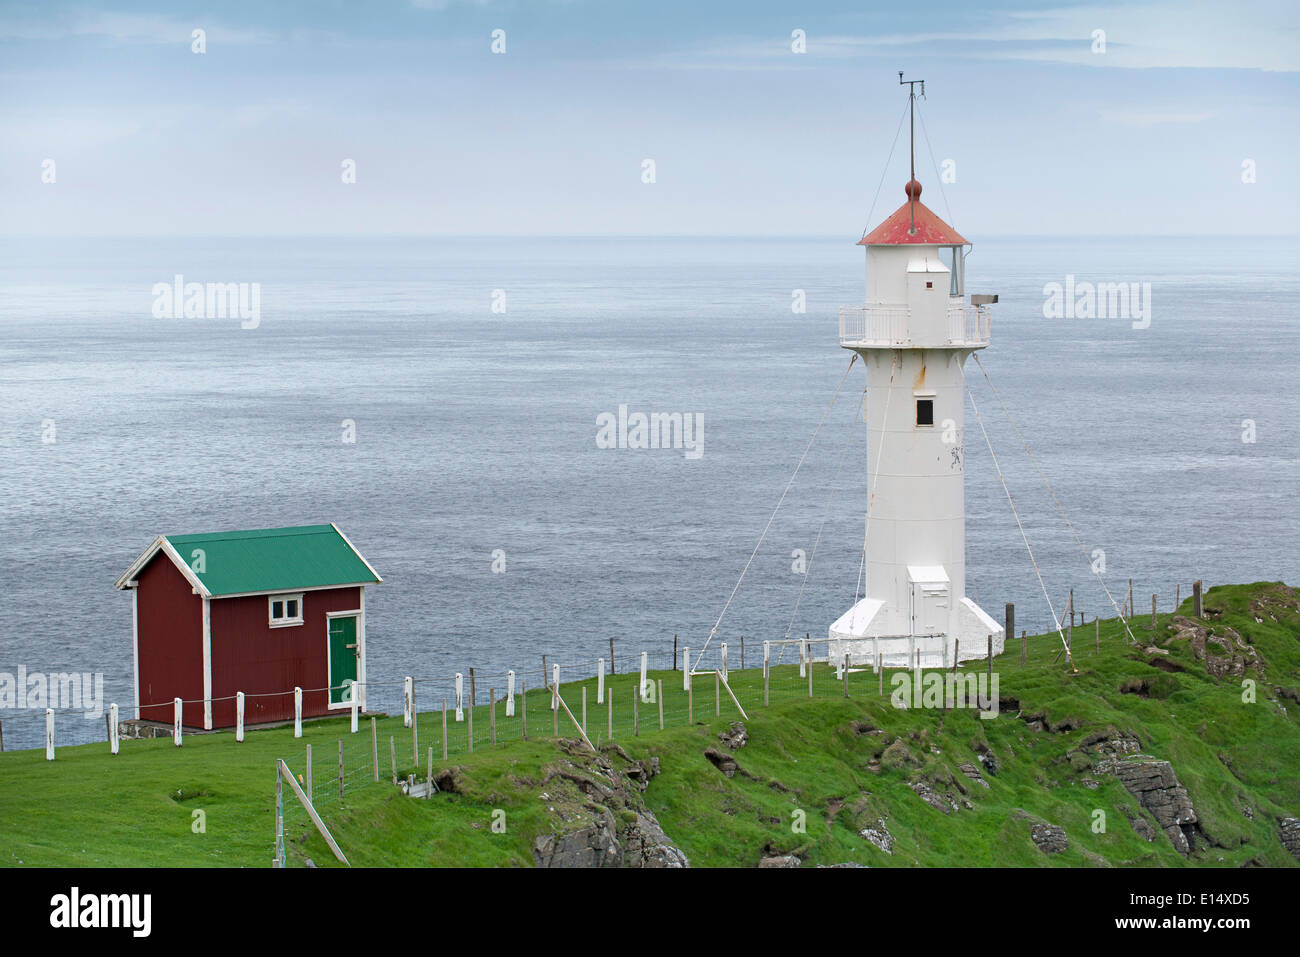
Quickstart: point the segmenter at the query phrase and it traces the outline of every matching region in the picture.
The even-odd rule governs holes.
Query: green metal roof
[[[381,580],[334,526],[329,524],[282,528],[165,536],[167,540],[214,597],[251,592],[278,591],[362,583],[375,583]],[[194,550],[202,550],[202,562],[197,561]]]

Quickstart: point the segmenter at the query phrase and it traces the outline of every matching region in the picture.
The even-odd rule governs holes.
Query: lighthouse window
[[[934,418],[933,399],[916,399],[916,426],[934,426]]]

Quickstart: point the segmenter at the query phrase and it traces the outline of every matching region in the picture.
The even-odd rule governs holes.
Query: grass
[[[1023,668],[1015,639],[997,662],[1001,696],[1020,708],[986,722],[971,710],[895,709],[870,671],[851,674],[848,699],[832,668],[814,667],[814,698],[794,664],[772,669],[772,706],[762,707],[762,670],[732,671],[731,685],[748,713],[749,744],[733,753],[744,772],[726,779],[702,754],[739,715],[725,692],[716,715],[713,677],[696,675],[691,724],[680,672],[661,672],[666,731],[658,731],[658,705],[640,705],[638,736],[632,734],[635,676],[613,676],[615,741],[634,759],[658,758],[662,770],[640,798],[695,866],[753,866],[764,854],[793,853],[809,864],[856,862],[878,866],[1297,865],[1277,839],[1277,818],[1300,815],[1300,703],[1279,693],[1300,685],[1300,602],[1295,591],[1278,583],[1215,587],[1205,595],[1206,623],[1222,644],[1236,631],[1259,654],[1242,675],[1214,677],[1170,625],[1172,614],[1131,620],[1140,648],[1124,643],[1122,622],[1102,621],[1099,653],[1091,624],[1075,631],[1076,676],[1054,658],[1061,646],[1055,634],[1032,639]],[[313,790],[317,806],[353,865],[531,866],[533,839],[582,809],[583,798],[552,777],[556,768],[575,761],[555,747],[546,690],[528,693],[529,741],[519,740],[519,720],[497,712],[499,743],[491,747],[487,706],[474,711],[475,752],[468,755],[467,724],[450,724],[448,761],[441,761],[441,716],[419,716],[421,762],[432,744],[436,769],[456,767],[459,792],[416,801],[391,788],[388,738],[394,739],[400,776],[416,772],[410,734],[399,717],[377,720],[382,784],[373,784],[369,732],[350,736],[347,717],[308,722],[299,741],[289,727],[249,732],[241,745],[228,733],[188,736],[179,750],[167,739],[125,742],[115,758],[104,744],[60,748],[53,763],[37,750],[0,754],[0,863],[31,866],[268,866],[273,855],[275,761],[282,758],[305,779],[304,745],[313,745]],[[1148,843],[1127,821],[1148,816],[1112,775],[1094,773],[1083,748],[1086,735],[1109,727],[1138,737],[1142,753],[1170,761],[1195,806],[1203,839],[1188,859],[1161,834]],[[334,860],[286,787],[286,843],[291,864],[333,865]],[[607,741],[608,709],[595,704],[595,680],[562,684],[565,700],[578,716],[586,688],[588,734],[597,745]],[[1050,857],[1034,847],[1025,815],[1064,827],[1070,846]],[[982,750],[994,754],[999,768],[983,788],[961,774]],[[921,800],[912,787],[919,784],[951,797],[959,807],[947,815]],[[859,835],[881,820],[895,840],[889,855]],[[338,798],[338,740],[344,739],[345,794]],[[1038,715],[1059,731],[1034,731],[1024,718]],[[1243,700],[1243,678],[1255,681],[1255,701]],[[577,736],[561,713],[561,738]]]

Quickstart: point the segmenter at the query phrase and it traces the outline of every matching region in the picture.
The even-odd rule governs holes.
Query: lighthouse
[[[975,351],[989,346],[991,294],[967,297],[965,259],[972,244],[922,203],[922,188],[915,176],[913,147],[911,176],[904,189],[905,203],[859,241],[866,254],[865,304],[840,309],[840,345],[864,361],[867,382],[862,412],[867,431],[867,497],[861,598],[829,627],[829,661],[842,662],[847,653],[855,664],[882,661],[887,665],[940,667],[987,654],[990,638],[995,655],[1004,649],[1004,629],[967,596],[964,491],[964,362]],[[904,81],[909,87],[909,109],[915,110],[915,81]]]

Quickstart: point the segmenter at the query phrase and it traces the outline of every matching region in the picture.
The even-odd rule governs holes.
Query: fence
[[[494,724],[487,696],[497,699],[498,740],[511,733],[504,699],[513,691],[520,709],[519,692],[525,687],[532,689],[527,700],[531,719],[549,719],[549,684],[558,665],[561,686],[581,678],[590,678],[588,707],[598,704],[597,672],[603,667],[609,684],[642,668],[642,653],[616,655],[612,638],[608,657],[559,661],[542,654],[529,667],[513,672],[476,673],[473,667],[460,674],[460,709],[469,701],[473,736],[454,719],[457,697],[456,676],[423,674],[411,675],[412,692],[417,708],[435,711],[445,697],[453,714],[450,736],[461,735],[466,747],[490,744]],[[246,724],[257,724],[258,703],[277,699],[282,705],[302,697],[340,688],[288,689],[280,692],[239,694],[211,699],[181,699],[182,728],[178,735],[175,725],[176,699],[141,704],[139,709],[112,703],[99,715],[88,715],[84,709],[68,708],[0,712],[0,751],[45,745],[47,756],[53,761],[57,745],[104,743],[117,754],[121,720],[166,712],[174,740],[181,741],[185,727],[193,728],[197,722],[184,720],[186,715],[216,710],[222,704],[233,702],[237,716],[241,697]],[[405,714],[407,689],[405,680],[371,680],[362,687],[366,712]],[[741,637],[728,643],[729,669],[746,670],[761,662],[763,642]],[[671,650],[665,647],[645,655],[647,671],[682,671],[688,650],[675,639]],[[1073,607],[1072,592],[1062,597],[1060,628],[1068,633],[1091,617]],[[1186,595],[1192,602],[1191,613],[1199,618],[1203,583],[1196,581],[1190,587],[1176,586],[1172,607],[1176,612]],[[698,650],[689,652],[695,669],[709,671],[720,668],[720,644],[714,641],[702,659]],[[771,641],[772,664],[783,665],[798,653],[799,640]],[[1121,609],[1128,620],[1140,620],[1145,616],[1144,601],[1135,595],[1131,579]],[[1016,623],[1011,615],[1004,653],[1014,658],[1031,639],[1024,628],[1016,639]],[[1033,624],[1043,638],[1058,642],[1055,622],[1039,620]],[[824,661],[828,638],[805,639]],[[546,699],[546,713],[537,710],[532,694]],[[934,668],[947,663],[931,657],[920,664]],[[670,720],[676,703],[668,703],[664,720]],[[567,701],[577,715],[582,701]],[[616,683],[626,696],[627,681]],[[898,661],[884,661],[886,668],[900,665]],[[740,700],[747,708],[759,699]],[[293,705],[279,711],[293,716]],[[348,716],[347,708],[330,714]],[[734,688],[747,688],[747,682],[739,682]],[[615,730],[623,728],[616,716]]]

